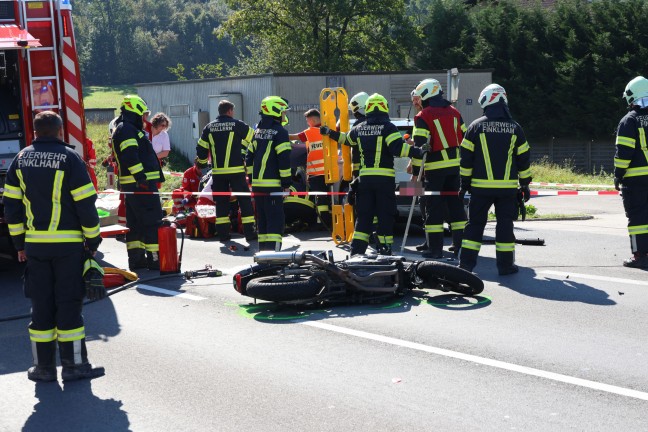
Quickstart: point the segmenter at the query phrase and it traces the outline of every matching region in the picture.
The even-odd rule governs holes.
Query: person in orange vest
[[[316,109],[309,109],[304,115],[309,128],[297,134],[289,134],[289,140],[299,140],[306,143],[307,149],[307,165],[306,169],[308,178],[308,187],[310,192],[327,192],[327,188],[324,175],[324,162],[323,139],[319,129],[321,125],[321,121],[320,112]],[[316,198],[316,208],[321,221],[327,228],[331,228],[331,198],[327,195],[318,195]]]

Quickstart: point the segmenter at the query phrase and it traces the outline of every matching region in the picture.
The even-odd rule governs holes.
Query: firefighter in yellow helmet
[[[479,97],[480,106],[484,109],[484,115],[473,122],[468,128],[461,145],[460,167],[461,181],[460,197],[470,190],[469,219],[464,232],[460,257],[460,267],[472,271],[476,264],[489,211],[494,204],[497,221],[496,230],[496,261],[499,274],[506,275],[518,272],[518,268],[515,264],[515,241],[513,221],[517,219],[518,211],[517,195],[522,193],[525,203],[530,197],[529,185],[531,181],[530,162],[530,148],[521,126],[513,120],[509,111],[506,91],[499,84],[491,84],[483,89]]]
[[[628,82],[623,95],[630,109],[620,122],[617,129],[614,178],[615,188],[622,191],[622,198],[626,214],[628,218],[628,227],[631,249],[633,256],[623,262],[623,266],[644,269],[648,268],[648,146],[646,136],[648,129],[648,80],[641,75]]]
[[[113,145],[112,150],[119,167],[118,171],[120,190],[126,193],[125,201],[126,209],[126,224],[129,229],[126,238],[129,268],[133,270],[145,268],[152,270],[159,270],[158,228],[161,222],[162,212],[157,183],[165,181],[159,161],[151,143],[144,132],[143,116],[149,109],[142,98],[136,95],[126,95],[121,106],[121,114],[117,120],[112,139]]]
[[[378,216],[377,238],[378,236],[378,254],[390,255],[393,242],[393,227],[396,210],[394,157],[421,157],[423,152],[429,149],[428,143],[422,149],[411,146],[404,142],[396,126],[390,122],[388,102],[382,95],[375,93],[367,99],[365,110],[367,116],[366,120],[356,125],[346,134],[331,130],[327,127],[322,127],[322,133],[341,143],[351,146],[359,151],[360,159],[359,176],[356,199],[357,218],[351,248],[351,255],[365,254],[372,230],[374,216]]]
[[[278,96],[268,96],[261,101],[261,119],[257,126],[246,156],[246,164],[248,172],[252,174],[252,188],[256,204],[259,250],[281,251],[282,237],[285,226],[285,219],[283,207],[283,197],[281,192],[290,192],[291,177],[290,156],[291,147],[287,130],[282,126],[288,123],[286,112],[289,108],[288,101]]]

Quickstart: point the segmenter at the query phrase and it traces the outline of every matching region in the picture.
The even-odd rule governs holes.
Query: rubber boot
[[[636,252],[638,253],[634,253],[632,257],[623,261],[623,266],[627,267],[634,268],[648,269],[648,254],[642,253]]]
[[[377,251],[378,255],[382,255],[391,256],[392,254],[392,250],[391,245],[385,244],[378,244],[377,249]]]
[[[353,240],[351,244],[351,256],[358,255],[364,255],[368,246],[368,243],[364,241],[358,240]]]
[[[498,272],[499,275],[508,275],[513,274],[518,272],[519,270],[518,266],[514,264],[514,252],[508,252],[496,251],[496,257]]]
[[[460,252],[459,257],[460,262],[459,267],[468,271],[472,272],[476,264],[477,258],[479,253],[477,250],[462,248]]]
[[[461,248],[461,244],[463,236],[463,229],[452,230],[452,245],[449,249],[450,251],[454,253],[455,257],[458,257]]]
[[[215,229],[218,236],[220,242],[224,243],[229,241],[231,240],[231,236],[230,231],[231,225],[228,223],[225,224],[221,223],[215,225]]]
[[[247,224],[243,224],[243,230],[246,241],[250,242],[258,239],[258,234],[255,232],[253,223],[245,223]]]
[[[157,252],[148,252],[147,250],[146,255],[146,259],[147,265],[146,267],[150,270],[158,270],[160,269],[159,258],[159,253]]]
[[[427,233],[427,237],[428,249],[422,253],[422,257],[427,258],[435,259],[439,259],[443,257],[443,249],[444,234],[441,232],[435,232],[433,233]]]
[[[130,270],[134,270],[147,268],[147,262],[145,253],[144,249],[138,249],[128,249],[128,265]]]
[[[88,362],[85,338],[74,341],[66,342],[58,342],[62,367],[62,378],[64,382],[86,379],[91,379],[103,376],[106,370],[102,367],[94,367]]]
[[[32,341],[33,366],[29,368],[27,374],[29,380],[36,382],[49,382],[57,380],[56,361],[56,341],[42,342],[36,342]]]

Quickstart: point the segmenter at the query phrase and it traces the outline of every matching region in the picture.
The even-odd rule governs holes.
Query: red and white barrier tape
[[[603,196],[618,195],[621,193],[615,190],[607,191],[588,191],[566,190],[531,190],[531,196]]]
[[[537,182],[531,182],[530,185],[533,186],[556,187],[565,188],[574,188],[578,189],[585,188],[591,189],[593,188],[608,189],[612,189],[615,187],[612,185],[606,185],[584,184],[571,184],[559,183]]]

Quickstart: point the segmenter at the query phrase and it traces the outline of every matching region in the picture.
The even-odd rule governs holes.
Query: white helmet
[[[116,127],[116,123],[119,117],[115,117],[109,124],[108,127],[109,135],[112,136]]]
[[[434,79],[426,79],[421,81],[413,91],[411,96],[417,96],[421,98],[422,101],[440,94],[442,94],[442,89],[440,84],[438,80]]]
[[[479,105],[483,108],[496,103],[502,100],[508,105],[507,95],[505,89],[501,86],[497,84],[490,84],[482,90],[479,96]]]
[[[648,80],[642,76],[638,76],[630,81],[625,88],[623,96],[628,104],[629,105],[633,105],[633,102],[645,97],[648,97]]]
[[[370,96],[365,92],[359,92],[353,96],[349,102],[349,108],[353,113],[357,112],[365,116],[365,108],[367,100]]]

